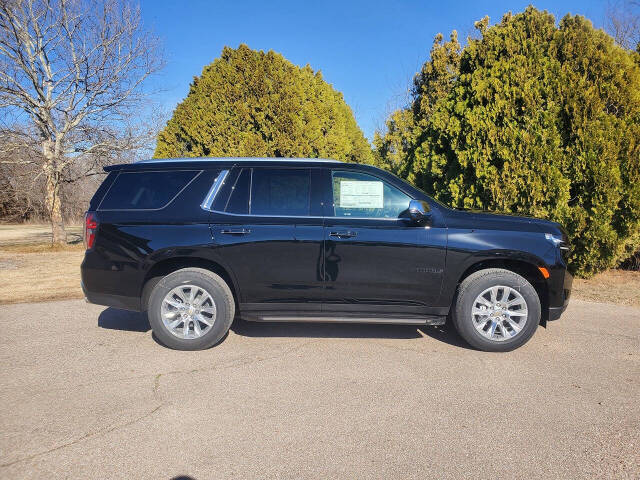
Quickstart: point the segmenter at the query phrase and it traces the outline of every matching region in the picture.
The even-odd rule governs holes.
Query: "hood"
[[[447,227],[452,228],[486,229],[495,230],[527,231],[532,232],[548,233],[566,237],[566,233],[559,223],[551,221],[532,217],[512,215],[497,214],[475,211],[448,210],[447,215]]]

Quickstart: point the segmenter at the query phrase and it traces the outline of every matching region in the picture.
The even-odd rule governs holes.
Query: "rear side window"
[[[199,172],[180,170],[178,171],[155,171],[121,172],[115,180],[100,205],[99,210],[139,210],[160,209],[166,206],[191,182]]]
[[[310,211],[310,169],[267,169],[255,168],[253,172],[251,186],[250,213],[256,215],[291,216],[308,216]]]

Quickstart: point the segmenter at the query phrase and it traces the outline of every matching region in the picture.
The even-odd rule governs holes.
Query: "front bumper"
[[[565,270],[561,279],[556,279],[555,285],[550,285],[550,300],[548,312],[548,320],[551,321],[559,319],[567,307],[570,299],[573,279],[573,277],[569,272]]]

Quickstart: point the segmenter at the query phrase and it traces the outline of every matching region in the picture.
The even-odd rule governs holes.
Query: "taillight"
[[[84,230],[84,244],[86,249],[90,249],[94,247],[96,233],[98,225],[98,220],[96,214],[88,211],[85,215]]]

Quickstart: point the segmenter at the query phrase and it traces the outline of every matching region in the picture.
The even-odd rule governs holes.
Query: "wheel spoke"
[[[489,318],[482,318],[484,319],[480,319],[476,325],[476,329],[477,328],[483,331],[486,326],[491,323],[491,319]]]
[[[200,306],[209,299],[209,296],[203,291],[201,295],[198,297],[194,303],[195,306]]]
[[[195,319],[193,322],[194,330],[195,335],[199,337],[200,335],[201,337],[202,333],[199,321],[197,320],[199,319]]]
[[[477,297],[475,303],[480,303],[488,307],[492,307],[494,305],[482,295],[481,295]]]
[[[169,324],[168,327],[170,330],[174,330],[183,320],[182,318],[178,318]]]
[[[205,318],[203,315],[199,314],[196,317],[196,324],[198,320],[199,321],[207,326],[211,326],[213,324],[209,321],[210,319]]]
[[[504,320],[500,325],[501,336],[504,338],[510,338],[512,335],[506,326],[505,327]]]
[[[493,287],[492,289],[491,287],[490,293],[491,303],[494,304],[497,302],[497,296],[499,288],[500,287]]]
[[[526,309],[523,309],[519,310],[515,310],[513,311],[509,310],[508,313],[510,317],[516,316],[521,317],[525,317],[528,315],[528,311]]]
[[[510,320],[505,320],[506,323],[512,328],[514,332],[513,335],[515,335],[519,333],[521,331],[522,327],[517,323]]]
[[[183,305],[182,304],[181,302],[177,302],[174,300],[170,300],[172,299],[165,298],[163,302],[175,308],[179,308]]]
[[[193,299],[196,298],[196,294],[198,290],[197,291],[196,287],[193,287],[189,288],[189,303],[193,303]]]
[[[485,309],[485,310],[477,308],[473,308],[472,311],[472,315],[476,315],[487,316],[491,313],[489,311]]]
[[[184,322],[183,329],[182,333],[184,338],[188,338],[189,326],[189,320],[185,320]]]
[[[512,300],[507,302],[505,306],[508,308],[517,306],[521,305],[525,305],[524,299],[521,297],[517,296],[516,298]]]
[[[497,322],[493,320],[490,320],[491,324],[488,331],[489,337],[492,338],[494,337],[497,325]]]
[[[508,299],[511,293],[511,291],[509,287],[503,287],[503,293],[501,297],[500,302],[504,303],[508,302]]]

